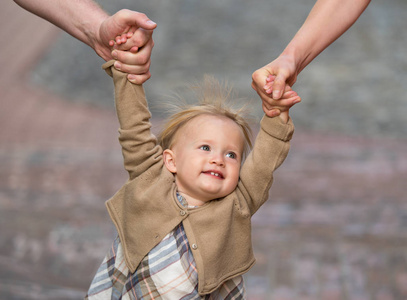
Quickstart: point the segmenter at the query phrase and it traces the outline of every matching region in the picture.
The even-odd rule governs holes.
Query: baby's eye
[[[230,158],[235,159],[237,158],[237,156],[234,152],[230,152],[225,155]]]
[[[199,148],[202,150],[206,151],[210,151],[210,147],[207,145],[203,145]]]

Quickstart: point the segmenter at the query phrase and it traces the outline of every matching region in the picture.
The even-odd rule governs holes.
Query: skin
[[[297,103],[301,102],[301,98],[290,86],[286,85],[284,89],[284,92],[281,99],[274,103],[270,103],[269,101],[262,101],[262,107],[265,114],[270,117],[274,117],[279,116],[283,121],[283,122],[287,123],[289,118],[288,112],[291,107]],[[266,91],[271,89],[276,76],[270,75],[266,79],[266,84],[263,89]]]
[[[109,17],[106,12],[92,0],[71,1],[57,0],[13,0],[20,6],[57,26],[94,49],[97,54],[105,60],[116,59],[115,68],[128,74],[128,80],[136,84],[142,84],[151,77],[150,70],[150,58],[154,43],[152,37],[153,31],[157,25],[144,14],[124,9]],[[268,72],[267,76],[253,74],[253,87],[259,94],[263,101],[263,108],[266,114],[271,117],[279,115],[286,103],[277,103],[270,96],[272,89],[276,94],[276,86],[284,86],[281,82],[281,76],[273,80],[268,76],[274,72]],[[294,94],[289,105],[291,106],[299,102],[300,98]],[[267,80],[274,83],[272,87],[265,87]],[[276,72],[280,74],[285,72]]]
[[[74,0],[70,1],[60,0],[13,0],[23,8],[52,23],[92,48],[101,57],[107,61],[114,58],[119,60],[117,67],[124,72],[129,73],[128,77],[130,81],[140,84],[149,79],[151,75],[149,71],[151,51],[154,45],[152,38],[152,34],[157,25],[144,14],[124,9],[111,16],[110,16],[97,4],[91,0]],[[123,51],[119,49],[115,49],[116,52],[112,55],[112,41],[118,36],[125,36],[132,39],[132,51]]]
[[[244,136],[242,131],[238,125],[232,120],[226,117],[215,116],[211,115],[201,115],[192,119],[181,128],[176,135],[172,149],[167,149],[163,152],[165,165],[169,171],[175,174],[175,179],[179,193],[185,198],[189,205],[196,206],[200,206],[212,200],[223,197],[231,193],[236,187],[238,182],[244,144]]]
[[[273,61],[267,65],[259,69],[252,74],[252,88],[259,94],[265,106],[278,108],[279,105],[277,100],[281,99],[286,85],[293,86],[300,72],[317,56],[352,26],[369,4],[371,0],[318,0],[315,4],[303,25],[281,54]],[[276,108],[272,114],[270,111],[269,115],[277,115],[281,112]],[[274,75],[274,79],[270,80],[270,75]]]

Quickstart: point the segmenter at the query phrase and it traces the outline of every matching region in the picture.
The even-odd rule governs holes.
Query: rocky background
[[[277,173],[270,200],[254,218],[253,234],[257,263],[246,277],[249,299],[364,299],[391,300],[407,298],[407,210],[405,185],[407,177],[407,97],[404,92],[407,82],[407,21],[405,17],[407,1],[373,1],[354,26],[302,72],[294,88],[304,100],[292,109],[296,132],[289,157]],[[2,2],[0,6],[2,66],[0,88],[0,292],[0,299],[81,299],[115,234],[103,204],[126,181],[117,140],[117,123],[113,110],[111,81],[100,69],[102,61],[92,50],[43,21],[19,9],[14,3]],[[151,71],[153,76],[145,86],[157,124],[161,119],[160,103],[168,100],[168,94],[208,73],[232,83],[241,96],[252,100],[253,114],[260,118],[261,111],[257,96],[250,88],[252,72],[275,58],[283,49],[304,21],[314,1],[216,0],[137,1],[123,0],[101,2],[110,13],[126,8],[144,12],[157,23]]]

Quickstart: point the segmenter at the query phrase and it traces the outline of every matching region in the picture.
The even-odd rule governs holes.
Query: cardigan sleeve
[[[142,85],[137,85],[128,81],[126,74],[115,69],[113,66],[114,61],[109,61],[102,66],[108,75],[112,76],[115,89],[115,105],[120,127],[119,130],[119,141],[121,145],[124,161],[124,168],[128,171],[130,179],[133,179],[145,172],[154,164],[161,162],[162,158],[162,152],[161,147],[157,145],[157,141],[155,137],[151,132],[151,125],[150,121],[151,115]]]
[[[279,117],[272,118],[264,116],[260,123],[260,129],[253,148],[243,165],[240,174],[240,180],[237,188],[243,193],[251,215],[253,215],[268,198],[270,189],[273,182],[273,173],[284,161],[288,153],[290,147],[290,143],[294,130],[294,126],[291,119],[286,125]]]

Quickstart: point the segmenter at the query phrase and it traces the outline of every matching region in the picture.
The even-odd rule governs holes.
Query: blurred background
[[[374,0],[354,26],[303,71],[294,87],[304,100],[290,111],[297,128],[289,157],[276,174],[269,200],[253,219],[253,239],[257,264],[245,277],[249,300],[329,299],[386,300],[407,299],[407,98],[405,91],[407,84],[407,2],[403,0]],[[103,204],[127,180],[117,139],[117,123],[112,101],[113,85],[101,69],[102,60],[89,48],[55,27],[20,8],[13,1],[2,1],[0,5],[1,66],[0,80],[0,299],[82,299],[115,234]],[[237,0],[111,1],[97,1],[110,13],[126,8],[146,13],[158,26],[154,33],[155,46],[152,57],[151,78],[145,86],[156,124],[162,119],[160,105],[171,92],[207,74],[230,81],[241,96],[251,100],[254,116],[261,118],[260,100],[250,86],[252,73],[278,56],[302,24],[314,4],[314,0],[250,1]]]

